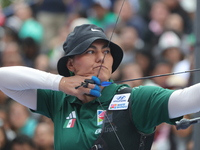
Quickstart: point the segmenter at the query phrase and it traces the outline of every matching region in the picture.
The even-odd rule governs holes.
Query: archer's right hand
[[[74,76],[70,77],[63,77],[60,82],[59,89],[61,91],[62,91],[67,94],[70,95],[77,97],[78,99],[83,100],[85,99],[87,95],[91,95],[95,97],[100,97],[101,95],[101,88],[98,86],[101,84],[100,79],[95,76],[86,77],[80,76]],[[91,81],[92,82],[87,82],[87,81]]]

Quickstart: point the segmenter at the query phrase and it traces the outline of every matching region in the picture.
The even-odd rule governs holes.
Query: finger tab
[[[91,89],[93,90],[90,90],[90,94],[96,97],[100,97],[101,95],[101,93],[99,91],[95,90]]]
[[[96,90],[100,92],[101,90],[101,89],[98,85],[94,85],[96,86],[92,89],[95,90]]]
[[[92,79],[95,83],[96,84],[100,85],[101,83],[99,78],[95,76],[92,76]]]

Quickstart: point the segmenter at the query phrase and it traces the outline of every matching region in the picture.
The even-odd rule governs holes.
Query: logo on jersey
[[[97,125],[101,125],[103,123],[104,117],[106,111],[104,110],[97,110]]]
[[[75,111],[73,111],[68,115],[70,116],[66,117],[66,120],[64,124],[63,128],[73,128],[75,124],[76,120],[76,115]]]
[[[101,30],[93,28],[91,28],[91,31],[95,31],[102,32]]]
[[[108,109],[111,110],[124,110],[128,108],[129,102],[128,102],[130,95],[130,93],[127,93],[123,94],[116,94],[113,98],[110,104]]]
[[[96,128],[95,134],[100,134],[102,130],[101,128],[97,129]]]
[[[111,104],[110,108],[115,108],[117,105],[118,104]]]

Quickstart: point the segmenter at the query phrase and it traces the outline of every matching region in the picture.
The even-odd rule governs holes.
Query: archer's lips
[[[96,66],[98,67],[94,67],[94,69],[98,69],[102,68],[103,70],[103,68],[108,69],[107,67],[103,66]]]

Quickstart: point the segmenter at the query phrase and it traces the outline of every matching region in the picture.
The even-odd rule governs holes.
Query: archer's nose
[[[99,63],[103,63],[104,61],[104,59],[106,54],[105,54],[101,52],[100,51],[97,55],[97,62]]]

